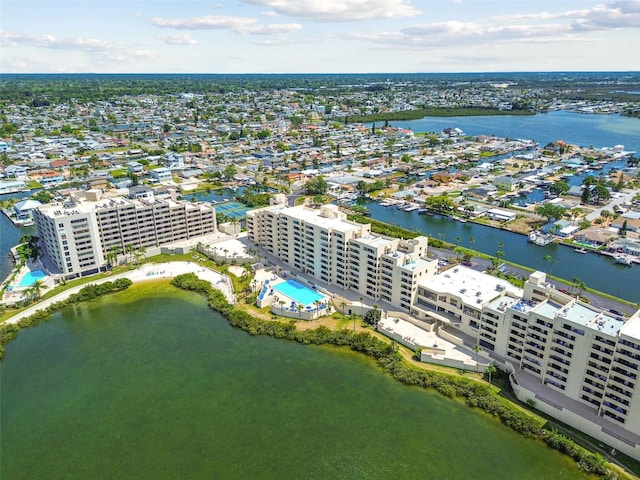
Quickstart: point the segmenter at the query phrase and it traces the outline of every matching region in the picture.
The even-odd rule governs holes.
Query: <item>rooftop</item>
[[[623,320],[591,308],[579,303],[572,303],[562,309],[559,313],[561,317],[588,328],[602,332],[612,336],[616,336],[624,324]]]
[[[459,266],[439,274],[420,281],[419,285],[425,288],[433,291],[447,293],[459,298],[468,305],[481,305],[492,300],[501,295],[506,291],[510,292],[517,296],[522,296],[522,290],[512,285],[506,281],[498,279],[464,266]]]

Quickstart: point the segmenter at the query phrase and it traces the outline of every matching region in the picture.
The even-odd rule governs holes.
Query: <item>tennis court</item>
[[[248,210],[252,209],[241,203],[237,202],[225,202],[223,203],[214,204],[214,206],[216,213],[222,213],[230,217],[235,218],[243,218]]]

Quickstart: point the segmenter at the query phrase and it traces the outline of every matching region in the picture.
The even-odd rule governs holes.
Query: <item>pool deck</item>
[[[3,296],[0,300],[0,302],[9,305],[19,302],[25,299],[27,294],[26,293],[32,286],[32,284],[20,286],[20,284],[28,273],[40,270],[46,275],[41,278],[42,282],[42,289],[44,293],[47,290],[51,289],[55,286],[55,282],[53,278],[49,273],[45,266],[38,260],[34,261],[30,260],[26,265],[22,266],[10,284],[7,277],[4,283],[8,284]]]

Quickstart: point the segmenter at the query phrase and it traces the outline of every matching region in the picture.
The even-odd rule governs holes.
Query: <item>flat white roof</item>
[[[333,229],[342,232],[354,230],[359,230],[362,226],[353,224],[339,218],[330,218],[321,216],[321,210],[312,209],[302,206],[296,206],[283,209],[283,213],[289,216],[313,225],[328,229]]]
[[[625,336],[631,337],[640,341],[640,315],[636,315],[630,319],[622,326],[620,330],[620,334],[627,335]]]
[[[460,298],[464,302],[469,305],[475,305],[479,308],[486,302],[490,301],[501,295],[506,291],[511,292],[517,296],[522,296],[522,290],[512,285],[508,282],[480,272],[465,266],[459,266],[420,281],[418,285],[436,292],[447,293]]]

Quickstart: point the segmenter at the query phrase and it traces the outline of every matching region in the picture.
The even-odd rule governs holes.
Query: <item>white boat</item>
[[[575,247],[574,252],[582,254],[585,254],[589,251],[584,248],[576,248]]]
[[[616,263],[628,266],[631,266],[633,262],[632,259],[621,255],[619,256],[614,257]]]
[[[553,236],[548,234],[544,234],[540,232],[532,231],[528,236],[528,241],[537,245],[541,246],[545,246],[553,242]]]

